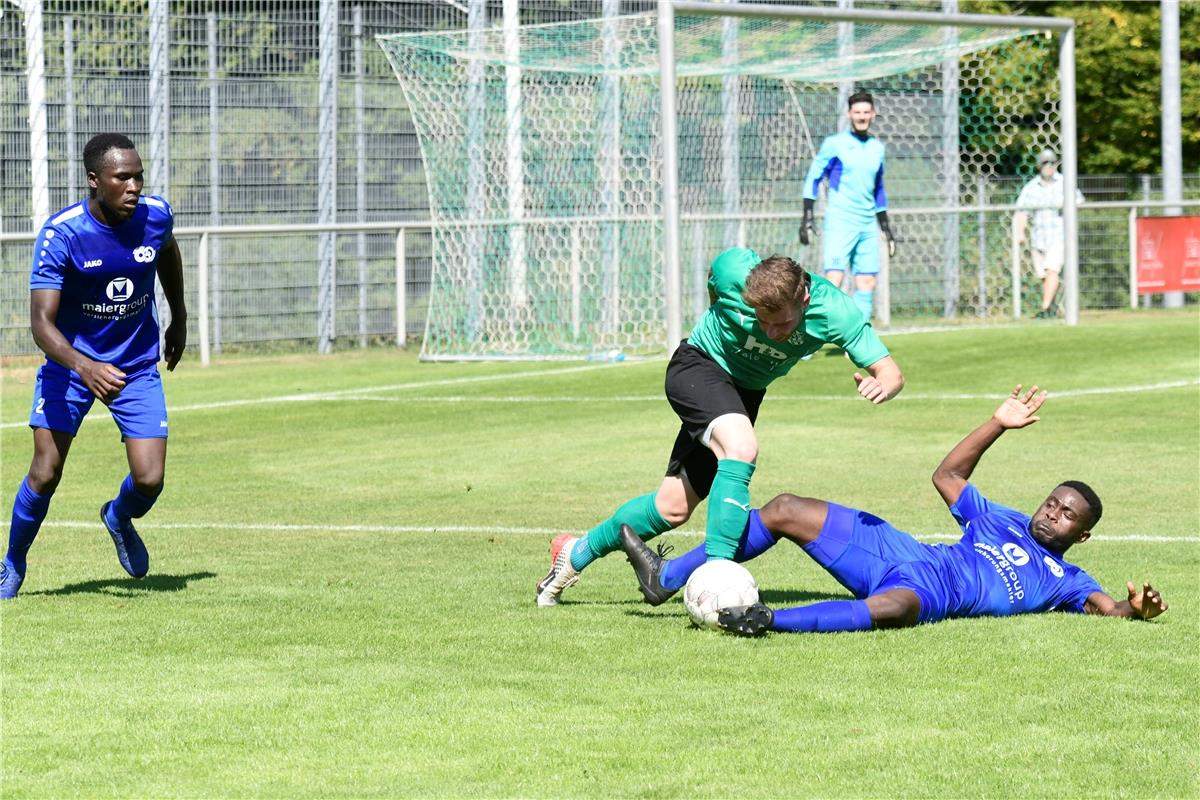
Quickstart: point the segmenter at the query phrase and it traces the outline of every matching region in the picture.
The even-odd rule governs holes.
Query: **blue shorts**
[[[828,502],[828,514],[819,537],[802,548],[859,600],[897,587],[908,589],[917,594],[921,606],[918,622],[933,622],[946,618],[949,612],[952,587],[948,585],[948,571],[939,548],[924,544],[875,515]]]
[[[823,234],[823,272],[836,271],[850,271],[854,274],[874,275],[880,272],[880,258],[879,231],[875,226],[865,229],[860,229],[837,227],[827,227]]]
[[[75,435],[96,398],[77,374],[54,362],[47,362],[38,371],[29,423],[30,428],[43,428]],[[109,409],[124,439],[167,438],[168,432],[165,399],[160,375],[156,364],[152,363],[126,375],[126,384],[109,405]]]

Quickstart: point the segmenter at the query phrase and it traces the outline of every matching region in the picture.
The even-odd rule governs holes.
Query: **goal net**
[[[1011,317],[1014,284],[1009,241],[1010,214],[988,209],[1016,198],[1015,175],[1031,175],[1039,148],[1058,148],[1057,41],[1036,30],[801,19],[676,16],[674,35],[681,269],[678,283],[684,335],[707,306],[707,265],[727,246],[746,245],[765,255],[786,252],[817,271],[820,246],[801,248],[796,236],[805,174],[822,139],[846,127],[846,98],[856,89],[872,92],[878,113],[873,129],[887,147],[885,182],[900,250],[887,266],[882,323]],[[378,37],[402,86],[421,148],[433,222],[433,267],[422,355],[424,359],[577,358],[596,353],[660,354],[668,349],[664,269],[659,40],[656,14],[638,14],[567,23]]]

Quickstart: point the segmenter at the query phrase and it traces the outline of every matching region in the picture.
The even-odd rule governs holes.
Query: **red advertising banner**
[[[1177,291],[1200,291],[1200,216],[1177,216],[1173,217],[1140,217],[1136,221],[1137,285],[1139,294],[1147,294]]]

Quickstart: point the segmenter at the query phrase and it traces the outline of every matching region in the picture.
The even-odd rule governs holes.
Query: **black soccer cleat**
[[[627,524],[622,524],[620,532],[621,544],[637,576],[640,590],[646,603],[657,607],[669,599],[678,591],[664,587],[660,581],[666,556],[672,549],[670,545],[660,544],[655,553]]]
[[[737,635],[750,637],[761,635],[771,628],[773,621],[773,610],[761,603],[756,603],[748,606],[732,606],[719,611],[717,622],[720,628],[726,631]]]

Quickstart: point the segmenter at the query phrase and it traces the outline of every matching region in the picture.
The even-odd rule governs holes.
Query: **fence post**
[[[1021,247],[1017,240],[1015,235],[1010,235],[1011,245],[1011,261],[1012,301],[1012,312],[1014,320],[1020,319],[1022,312],[1021,283]]]
[[[44,224],[50,214],[49,185],[48,120],[47,114],[43,11],[42,0],[33,0],[22,5],[25,12],[24,26],[26,65],[26,90],[28,98],[28,114],[31,179],[31,227],[35,232]],[[74,164],[70,164],[71,169],[79,168]]]
[[[201,367],[209,367],[210,359],[209,326],[209,247],[210,237],[209,232],[201,234],[198,253],[198,295],[199,317],[198,324],[200,356]]]
[[[986,205],[987,186],[985,177],[981,174],[977,178],[977,204],[980,209],[977,214],[977,232],[979,265],[978,278],[978,291],[977,316],[981,318],[986,317],[988,312],[987,265],[988,254],[987,241],[987,226],[986,213],[982,210]]]
[[[323,224],[335,223],[337,219],[337,118],[338,28],[338,8],[336,0],[321,0],[319,4],[318,129],[318,221]],[[317,326],[318,352],[325,354],[332,352],[336,331],[336,232],[323,231],[318,234]]]
[[[395,291],[396,313],[396,339],[397,347],[405,349],[407,345],[406,284],[406,228],[402,227],[397,232],[395,251]]]
[[[63,21],[64,90],[65,94],[66,156],[67,172],[68,202],[76,202],[79,196],[77,182],[79,163],[77,149],[76,108],[74,62],[74,45],[73,16],[67,15]]]
[[[1135,310],[1138,306],[1137,246],[1136,222],[1137,218],[1137,208],[1132,206],[1129,210],[1127,227],[1129,259],[1129,279],[1130,307]]]
[[[148,93],[149,116],[150,184],[157,194],[169,196],[170,184],[170,122],[171,110],[169,78],[170,74],[170,8],[168,0],[150,0],[148,9],[149,29],[149,70]]]
[[[890,327],[890,258],[886,239],[880,230],[877,234],[880,240],[879,246],[880,258],[880,271],[877,277],[875,304],[876,316],[881,326]]]
[[[355,103],[356,199],[357,222],[366,222],[365,105],[364,88],[365,72],[362,7],[357,3],[352,10],[355,87],[354,93]],[[368,267],[366,253],[366,234],[360,230],[356,237],[356,252],[358,264],[358,323],[360,347],[365,348],[368,343]]]
[[[581,223],[576,222],[571,224],[571,230],[570,239],[571,243],[570,262],[571,318],[573,336],[577,341],[581,332],[581,293],[582,247],[580,227]]]

